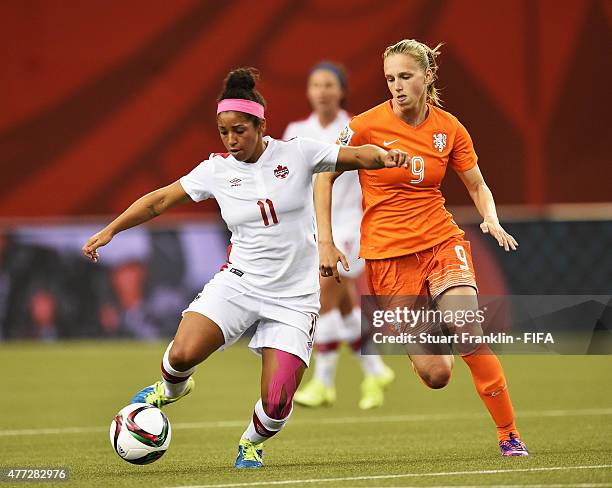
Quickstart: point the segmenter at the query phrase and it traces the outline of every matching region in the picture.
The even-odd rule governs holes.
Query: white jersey
[[[232,235],[227,271],[239,276],[245,283],[261,292],[279,297],[299,296],[315,292],[319,289],[318,270],[319,261],[316,243],[312,180],[313,173],[334,171],[340,146],[297,137],[287,142],[264,137],[267,147],[256,163],[247,163],[239,161],[230,154],[213,154],[179,181],[188,195],[196,202],[209,198],[215,198],[221,210],[221,214]]]
[[[356,225],[355,231],[356,236],[359,232],[359,225],[362,215],[362,195],[357,171],[346,171],[334,183],[332,195],[332,220],[334,232],[341,224],[351,222],[350,228]],[[283,139],[288,140],[294,137],[308,137],[322,142],[335,143],[343,129],[350,121],[350,117],[346,111],[341,110],[334,121],[326,127],[322,127],[316,114],[312,113],[307,119],[290,123],[284,132]]]

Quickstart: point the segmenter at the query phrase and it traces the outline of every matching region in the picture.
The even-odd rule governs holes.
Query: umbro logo
[[[286,178],[288,176],[289,172],[288,168],[279,164],[275,170],[274,169],[274,174],[276,178],[282,179]]]
[[[386,147],[391,145],[399,140],[400,139],[393,139],[395,140],[387,141],[383,141],[383,145]]]
[[[242,186],[241,185],[242,180],[239,178],[235,178],[231,180],[230,181],[231,188],[232,187]]]

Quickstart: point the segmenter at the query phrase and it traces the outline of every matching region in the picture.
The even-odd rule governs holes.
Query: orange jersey
[[[382,259],[410,254],[428,249],[454,236],[463,237],[463,233],[444,206],[445,201],[440,190],[440,186],[448,165],[458,172],[466,171],[476,166],[477,158],[472,141],[466,129],[455,116],[430,104],[427,118],[417,127],[413,127],[401,120],[393,111],[391,101],[387,101],[353,118],[339,137],[339,144],[354,146],[372,144],[388,149],[396,148],[406,151],[411,157],[410,169],[399,168],[376,170],[359,170],[359,177],[362,190],[364,214],[361,225],[361,257],[368,259]]]

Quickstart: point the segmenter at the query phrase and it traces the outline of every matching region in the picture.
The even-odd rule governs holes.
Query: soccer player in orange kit
[[[477,289],[469,242],[444,206],[440,185],[448,166],[455,170],[464,184],[483,219],[480,230],[493,236],[506,251],[515,250],[518,244],[499,224],[493,197],[481,174],[471,139],[466,129],[455,116],[441,109],[439,94],[435,86],[438,68],[436,62],[440,45],[433,49],[415,40],[402,40],[386,49],[383,55],[385,76],[392,98],[352,119],[340,136],[339,143],[343,145],[375,144],[381,147],[402,149],[412,156],[410,170],[394,169],[382,172],[359,171],[364,211],[361,227],[360,256],[366,259],[366,271],[371,294],[398,304],[396,299],[415,302],[417,296],[427,296],[442,312],[455,310],[459,299],[462,309],[478,310]],[[516,429],[513,409],[501,363],[485,343],[468,347],[461,345],[457,350],[470,369],[475,386],[497,426],[499,447],[503,456],[525,456],[529,454]],[[346,260],[333,243],[330,212],[332,184],[339,173],[323,173],[318,178],[315,193],[319,209],[317,216],[321,275],[338,277],[337,262]],[[434,354],[407,348],[414,369],[424,384],[433,389],[442,388],[449,382],[454,360],[451,354]]]
[[[377,354],[362,354],[361,313],[356,283],[365,268],[364,261],[358,258],[359,242],[359,228],[362,216],[361,191],[357,172],[345,172],[334,184],[332,210],[336,240],[348,260],[350,272],[341,272],[342,279],[340,283],[322,278],[320,295],[321,309],[314,336],[315,362],[312,379],[295,393],[294,400],[297,404],[310,407],[330,406],[336,402],[336,370],[342,342],[346,343],[359,361],[364,374],[364,379],[361,384],[361,396],[358,406],[364,410],[382,406],[384,401],[384,390],[393,381],[395,374]],[[288,140],[294,137],[305,137],[334,144],[342,130],[350,120],[350,115],[342,108],[347,94],[347,77],[342,67],[329,61],[316,64],[311,70],[307,84],[307,96],[313,111],[307,119],[290,123],[284,132],[283,139]]]

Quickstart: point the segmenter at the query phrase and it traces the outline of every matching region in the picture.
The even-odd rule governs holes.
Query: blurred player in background
[[[384,75],[393,98],[351,119],[339,141],[345,145],[358,145],[367,142],[386,148],[402,148],[410,154],[411,169],[403,179],[396,170],[378,173],[361,170],[359,176],[364,198],[360,256],[366,258],[366,270],[370,292],[388,304],[414,306],[417,295],[429,297],[440,311],[478,310],[477,290],[469,243],[446,209],[440,187],[447,165],[455,170],[464,184],[483,219],[481,231],[492,235],[506,251],[515,250],[518,242],[500,226],[493,197],[480,172],[471,138],[463,125],[451,114],[441,109],[439,95],[434,83],[437,78],[439,46],[433,49],[415,40],[403,40],[387,48],[384,54]],[[460,344],[456,349],[470,369],[476,389],[489,411],[497,427],[499,447],[503,456],[526,456],[528,452],[516,429],[513,409],[501,363],[487,345]],[[429,351],[408,348],[414,369],[425,385],[435,389],[444,387],[450,379],[454,359],[451,354],[432,355]],[[339,252],[334,246],[328,210],[321,214],[317,213],[322,274],[335,274]],[[319,177],[316,186],[317,209],[328,208],[334,174]],[[444,324],[452,329],[455,324]]]
[[[162,358],[162,380],[138,392],[130,402],[143,402],[160,407],[179,400],[192,390],[195,367],[218,349],[232,344],[254,323],[257,329],[248,347],[262,356],[261,397],[256,403],[251,422],[240,439],[235,467],[240,468],[258,468],[262,466],[262,442],[280,431],[291,414],[293,397],[309,361],[319,308],[318,256],[315,235],[312,177],[316,172],[365,168],[373,169],[404,164],[406,154],[400,151],[387,151],[373,145],[351,148],[298,138],[285,142],[266,137],[265,102],[255,88],[257,72],[251,69],[238,69],[228,74],[217,108],[217,123],[222,141],[229,153],[214,154],[181,179],[140,198],[104,229],[91,237],[83,247],[83,252],[94,261],[98,260],[98,248],[109,243],[117,233],[145,222],[180,203],[215,198],[232,236],[228,261],[183,313],[177,332]]]
[[[360,361],[365,377],[361,385],[361,397],[359,403],[361,410],[382,406],[384,399],[384,388],[394,380],[394,374],[378,355],[361,355],[361,311],[355,281],[364,270],[364,261],[359,258],[359,230],[362,214],[361,191],[357,172],[348,172],[336,181],[333,191],[332,214],[335,240],[346,257],[351,271],[340,270],[342,281],[321,280],[321,308],[315,336],[315,362],[313,379],[297,392],[294,398],[295,403],[310,407],[316,407],[333,404],[336,399],[335,379],[340,345],[345,341]],[[347,88],[346,74],[340,66],[331,62],[320,62],[311,69],[307,83],[307,97],[313,111],[307,119],[290,123],[284,132],[283,139],[288,140],[297,137],[306,137],[333,144],[350,119],[349,114],[342,108],[345,103]]]

